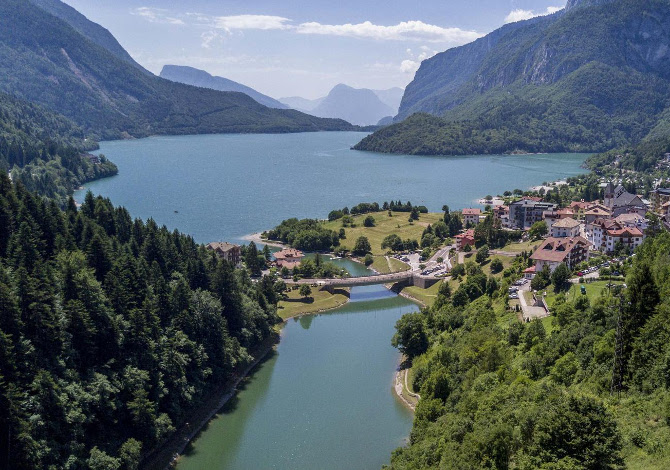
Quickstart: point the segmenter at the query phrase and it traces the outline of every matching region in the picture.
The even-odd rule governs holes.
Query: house
[[[503,227],[507,227],[509,224],[509,207],[505,205],[494,206],[493,211],[494,217],[500,221]]]
[[[536,222],[543,220],[543,215],[545,211],[554,211],[557,206],[555,204],[527,199],[523,199],[509,204],[509,223],[512,228],[528,229]]]
[[[481,210],[477,208],[470,208],[462,210],[463,221],[465,226],[473,226],[478,224],[480,220]]]
[[[626,214],[622,214],[614,218],[614,221],[623,227],[634,227],[639,229],[644,232],[648,227],[648,220],[644,217],[636,213],[630,213]]]
[[[551,228],[551,236],[555,238],[568,237],[576,237],[580,235],[582,225],[579,221],[569,217],[568,218],[562,219],[554,223]]]
[[[583,200],[579,201],[574,201],[569,205],[569,209],[573,212],[573,218],[582,221],[585,217],[585,212],[590,208],[592,204]]]
[[[536,271],[540,271],[547,265],[552,273],[561,263],[565,263],[570,269],[574,269],[578,264],[588,259],[590,245],[589,241],[582,237],[566,237],[558,238],[550,237],[545,240],[530,257],[535,261],[535,267]]]
[[[275,259],[275,263],[277,267],[282,268],[292,269],[299,265],[304,255],[301,251],[291,248],[287,248],[273,254]]]
[[[207,249],[212,250],[221,258],[229,262],[238,268],[241,267],[241,247],[227,242],[215,242],[209,243],[206,247]]]
[[[615,251],[618,245],[622,244],[629,252],[633,252],[644,240],[645,237],[643,233],[639,228],[633,227],[612,227],[612,228],[605,230],[603,242],[604,252],[611,253]]]
[[[558,221],[568,218],[572,218],[574,214],[572,209],[566,208],[560,208],[562,209],[544,211],[542,217],[546,223],[549,230],[551,230],[552,226]]]
[[[647,206],[640,196],[632,194],[626,191],[622,185],[615,186],[611,183],[609,183],[604,190],[604,203],[606,207],[612,211],[613,216],[617,216],[621,214],[630,213],[637,213],[641,215],[645,215],[648,209]]]
[[[651,210],[660,215],[664,215],[662,209],[664,205],[670,201],[670,188],[658,188],[650,192]]]
[[[474,229],[469,229],[463,233],[455,236],[454,238],[456,242],[456,249],[459,251],[463,251],[465,247],[469,245],[474,247],[475,243],[474,234]]]
[[[595,220],[599,219],[610,218],[613,212],[606,207],[602,205],[598,204],[594,204],[587,209],[584,214],[584,220],[587,225],[592,224]]]
[[[535,277],[536,271],[536,270],[535,266],[530,266],[532,267],[526,268],[523,272],[525,280],[526,279],[531,280]]]
[[[99,164],[102,162],[101,161],[99,156],[88,153],[87,153],[83,155],[83,156],[88,159],[90,163],[95,164]]]

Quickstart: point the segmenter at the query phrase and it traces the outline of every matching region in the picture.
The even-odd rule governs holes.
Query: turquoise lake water
[[[476,206],[479,198],[516,188],[526,189],[537,184],[583,173],[582,164],[587,155],[577,154],[448,157],[387,155],[349,150],[367,134],[351,132],[325,132],[275,135],[218,135],[153,137],[139,140],[103,142],[100,151],[119,166],[119,175],[87,184],[87,189],[111,198],[115,204],[127,207],[134,217],[153,217],[157,222],[190,234],[199,242],[222,240],[238,241],[245,235],[273,227],[286,218],[295,217],[326,218],[330,210],[363,202],[380,202],[401,199],[439,212],[445,203],[453,209]],[[77,200],[83,200],[84,192],[76,193]]]
[[[110,198],[114,204],[126,206],[134,217],[148,218],[194,236],[199,243],[217,240],[239,241],[244,235],[270,228],[289,217],[326,217],[331,209],[366,202],[401,199],[439,211],[444,203],[455,209],[477,205],[477,198],[515,188],[523,188],[585,172],[580,167],[586,156],[573,154],[516,156],[429,157],[383,155],[349,150],[365,133],[310,133],[283,135],[224,135],[163,137],[101,143],[101,151],[119,166],[119,176],[87,184],[87,189]],[[401,357],[390,343],[396,321],[404,314],[419,309],[416,305],[377,286],[353,288],[350,304],[331,312],[288,321],[276,352],[258,367],[236,395],[189,447],[178,465],[178,470],[285,469],[377,469],[389,462],[392,450],[404,444],[411,428],[412,414],[400,404],[393,390],[394,372]],[[367,273],[366,268],[344,259],[336,261],[356,276]],[[79,202],[84,199],[84,191],[74,195]]]

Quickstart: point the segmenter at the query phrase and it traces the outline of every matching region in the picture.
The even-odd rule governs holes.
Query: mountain
[[[392,88],[383,90],[372,90],[382,102],[394,110],[394,115],[399,108],[404,93],[404,89],[397,87]]]
[[[325,97],[318,98],[312,100],[296,96],[292,97],[288,97],[280,98],[277,100],[289,107],[300,111],[309,113],[321,103]]]
[[[358,149],[386,152],[434,154],[571,151],[602,151],[640,141],[648,135],[670,130],[668,95],[670,91],[670,2],[666,0],[571,0],[565,9],[554,14],[507,25],[470,44],[449,50],[423,62],[405,92],[395,124],[373,134],[357,145]]]
[[[329,130],[349,130],[353,127],[342,120],[323,120],[291,110],[269,109],[241,93],[214,91],[171,82],[149,74],[124,60],[81,34],[67,22],[49,13],[27,0],[3,0],[0,4],[0,90],[29,101],[35,102],[64,115],[83,127],[85,131],[104,139],[157,134],[178,134],[240,132],[287,132]]]
[[[43,10],[60,19],[66,22],[79,33],[94,43],[106,49],[117,57],[148,73],[145,69],[134,60],[107,29],[89,20],[75,9],[59,0],[29,0],[34,4]]]
[[[375,124],[381,119],[387,116],[394,114],[394,110],[380,100],[378,96],[371,90],[367,89],[357,89],[341,84],[333,88],[327,96],[314,108],[310,112],[311,115],[327,118],[339,118],[358,125],[370,125]]]
[[[339,118],[347,120],[344,116],[348,116],[353,120],[349,122],[365,125],[379,124],[382,119],[385,124],[390,123],[388,118],[396,115],[404,92],[402,88],[397,87],[383,90],[357,89],[341,84],[333,88],[328,96],[323,97],[312,100],[300,97],[290,97],[280,98],[279,101],[291,108],[313,115],[323,117]],[[324,103],[323,107],[319,107]]]
[[[223,77],[213,76],[205,71],[186,66],[169,65],[165,65],[160,73],[160,77],[171,81],[199,87],[222,91],[240,92],[249,96],[259,103],[270,108],[285,109],[290,107],[266,95],[260,93],[249,87]]]

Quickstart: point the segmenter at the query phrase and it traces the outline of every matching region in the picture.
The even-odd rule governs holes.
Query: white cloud
[[[415,40],[461,44],[468,43],[478,38],[482,35],[474,31],[469,31],[458,28],[445,28],[420,21],[409,21],[401,22],[395,25],[387,26],[374,24],[369,21],[356,24],[349,24],[331,25],[314,22],[302,23],[295,28],[298,33],[305,34],[327,35],[382,40]]]
[[[279,30],[293,28],[288,24],[291,20],[280,16],[260,15],[250,15],[223,16],[211,17],[213,26],[217,28],[229,31],[234,30]]]
[[[404,73],[415,73],[418,69],[421,63],[413,60],[407,59],[401,62],[400,67],[400,71]]]
[[[195,13],[187,13],[180,15],[170,15],[169,10],[147,7],[140,7],[131,12],[136,15],[157,23],[182,24],[188,22],[214,29],[223,30],[229,33],[238,30],[290,30],[299,34],[337,36],[364,39],[404,41],[420,41],[437,42],[453,45],[461,45],[479,38],[483,35],[475,31],[465,30],[455,27],[443,27],[426,23],[416,20],[404,21],[394,25],[383,25],[375,24],[370,21],[354,24],[350,23],[342,24],[324,24],[317,22],[306,22],[298,24],[294,24],[291,19],[280,16],[250,14],[227,16],[212,16]],[[424,45],[424,50],[429,49]]]
[[[138,16],[142,17],[149,21],[154,23],[158,23],[178,25],[185,25],[184,21],[178,18],[169,15],[168,10],[158,8],[146,7],[139,7],[131,11],[132,14]]]
[[[539,12],[531,11],[533,10],[516,9],[510,12],[505,19],[505,23],[511,23],[530,19],[535,17],[549,15],[557,12],[563,9],[563,7],[555,7],[549,6],[545,11]]]
[[[223,43],[223,37],[216,31],[209,30],[202,33],[201,36],[202,41],[201,46],[206,49],[211,49],[217,44]]]

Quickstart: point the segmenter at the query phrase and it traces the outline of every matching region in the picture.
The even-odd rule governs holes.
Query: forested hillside
[[[68,197],[76,188],[86,182],[117,173],[117,167],[103,156],[93,161],[81,153],[86,149],[94,147],[96,143],[85,138],[82,130],[68,119],[37,106],[0,93],[0,170],[5,176],[9,170],[14,181],[20,181],[30,190],[54,199],[60,206],[65,206]]]
[[[358,149],[393,153],[452,154],[515,152],[600,151],[637,143],[651,133],[658,134],[667,129],[667,114],[670,85],[670,60],[665,46],[669,42],[670,4],[669,0],[609,0],[604,2],[582,1],[570,3],[569,8],[556,14],[506,26],[471,44],[449,50],[423,62],[412,83],[407,87],[396,123],[373,134],[357,145]],[[434,118],[410,118],[400,121],[414,113],[430,113]]]
[[[273,326],[278,320],[272,282],[251,283],[244,270],[236,270],[187,236],[147,221],[133,220],[127,211],[89,193],[79,211],[72,200],[63,212],[54,201],[41,198],[12,183],[3,172],[0,176],[0,443],[0,468],[23,469],[74,468],[136,469],[142,454],[163,441],[185,418],[188,412],[209,389],[229,379],[235,367],[249,363],[251,350],[273,335]]]
[[[625,265],[627,288],[618,296],[558,296],[552,319],[522,324],[505,312],[506,284],[496,293],[482,291],[463,297],[442,289],[434,307],[404,317],[398,323],[395,341],[413,362],[414,388],[421,393],[409,446],[395,451],[390,468],[399,469],[510,469],[658,469],[670,468],[670,269],[670,235],[665,232],[649,239],[637,250],[632,265]],[[621,380],[612,380],[614,371],[620,371]],[[619,350],[618,360],[615,366],[615,350]],[[620,320],[620,333],[617,339],[617,324]]]
[[[40,104],[73,120],[86,131],[95,133],[98,140],[129,136],[145,136],[155,134],[187,134],[233,132],[287,132],[329,130],[351,130],[353,126],[341,120],[316,118],[293,110],[268,109],[242,93],[225,93],[171,82],[149,74],[81,34],[67,22],[46,12],[28,0],[3,0],[0,4],[0,90],[29,101]]]

